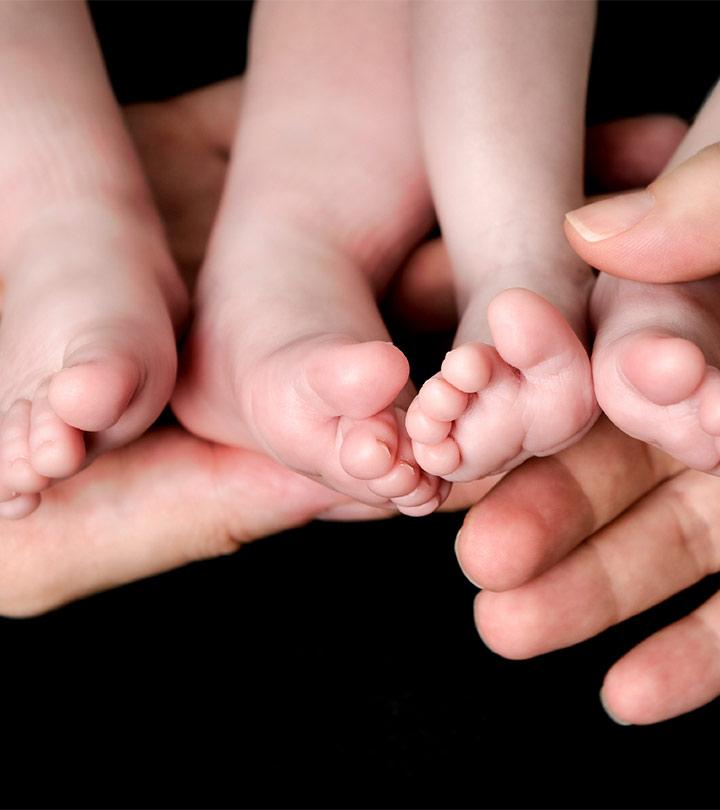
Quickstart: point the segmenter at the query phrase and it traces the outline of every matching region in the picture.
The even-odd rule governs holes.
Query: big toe
[[[342,341],[329,343],[315,350],[306,369],[307,382],[333,415],[362,419],[375,415],[390,405],[406,385],[409,375],[409,364],[403,353],[390,343],[375,341],[356,343]]]
[[[618,364],[623,375],[632,386],[649,400],[659,405],[672,405],[688,398],[699,388],[705,376],[707,367],[703,352],[692,342],[679,337],[649,333],[640,333],[624,340],[618,351]]]
[[[579,339],[559,310],[538,294],[523,288],[512,288],[504,291],[495,297],[488,306],[488,320],[496,347],[503,360],[511,366],[525,372],[541,367],[544,375],[569,366],[579,359],[586,357],[585,349]]]
[[[118,353],[88,360],[62,369],[53,376],[49,386],[48,399],[55,413],[69,425],[84,431],[98,431],[105,430],[117,423],[129,406],[141,382],[142,374],[138,362],[132,358]]]

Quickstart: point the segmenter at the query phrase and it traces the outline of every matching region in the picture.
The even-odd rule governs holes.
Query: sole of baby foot
[[[127,443],[142,433],[158,417],[171,395],[177,368],[174,328],[162,290],[128,273],[122,280],[112,278],[112,271],[103,279],[93,271],[72,273],[64,283],[58,272],[43,287],[37,262],[25,278],[14,272],[9,279],[0,332],[0,374],[9,384],[0,387],[0,504],[0,516],[18,517],[36,507],[38,498],[17,498],[40,493],[55,480],[72,476],[100,452]],[[138,317],[137,312],[147,313],[147,321]],[[42,292],[28,292],[25,285]],[[114,287],[114,294],[108,294],[108,286]]]
[[[592,360],[597,398],[607,417],[626,433],[661,449],[688,466],[698,470],[720,474],[720,372],[717,367],[720,357],[720,319],[716,311],[720,303],[720,281],[714,279],[679,285],[652,285],[601,276],[593,298],[593,316],[598,328]]]
[[[261,359],[248,363],[248,352],[237,353],[238,342],[229,334],[204,334],[202,341],[191,334],[186,365],[171,404],[179,420],[193,433],[215,441],[263,450],[294,470],[369,505],[424,513],[440,506],[440,480],[422,475],[412,456],[412,448],[404,427],[405,412],[394,405],[408,382],[409,368],[405,356],[389,342],[377,341],[360,342],[342,335],[313,335],[273,349]],[[210,359],[223,352],[239,361],[229,374],[234,383],[230,386],[226,375],[219,375]]]
[[[0,511],[0,516],[19,516],[29,508],[29,499],[11,506],[18,496],[41,493],[55,479],[65,478],[79,471],[90,460],[85,444],[92,455],[125,443],[136,437],[155,420],[170,397],[176,369],[174,346],[171,333],[161,359],[161,340],[154,341],[157,348],[149,359],[126,341],[124,347],[118,335],[106,343],[94,336],[91,343],[79,350],[73,349],[68,356],[69,365],[42,380],[43,371],[38,371],[41,381],[32,396],[16,398],[5,410],[0,422],[0,479],[5,495],[7,507]],[[137,327],[130,343],[135,344]]]
[[[540,296],[528,290],[519,288],[503,291],[488,306],[488,322],[495,346],[479,342],[464,343],[447,354],[440,372],[424,385],[409,408],[406,422],[416,460],[425,471],[452,481],[469,481],[512,469],[530,457],[549,455],[575,443],[591,428],[599,413],[593,391],[590,361],[585,348],[558,310]]]

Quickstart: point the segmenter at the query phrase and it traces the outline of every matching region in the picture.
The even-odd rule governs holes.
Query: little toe
[[[385,418],[379,416],[372,419],[366,419],[354,424],[344,433],[340,450],[340,463],[347,474],[362,480],[378,479],[388,474],[394,465],[398,442],[397,427],[392,416]]]
[[[439,421],[428,416],[424,411],[420,400],[416,397],[409,406],[405,421],[405,427],[410,437],[415,441],[427,444],[437,444],[448,436],[452,427],[452,421]]]
[[[442,375],[450,384],[460,391],[470,394],[479,392],[488,385],[492,376],[493,360],[497,353],[492,347],[481,343],[467,343],[454,349],[447,354],[441,366]]]
[[[45,488],[48,484],[47,478],[34,470],[30,462],[30,449],[29,440],[31,416],[31,404],[29,400],[21,399],[15,401],[7,411],[0,424],[0,455],[2,462],[4,486],[17,493],[35,493]]]
[[[427,445],[417,442],[413,442],[413,451],[417,462],[424,471],[432,475],[443,476],[451,474],[458,468],[461,458],[459,447],[452,437],[448,437],[436,445]]]
[[[678,403],[690,397],[700,387],[706,372],[706,360],[701,350],[692,342],[679,337],[642,332],[625,339],[619,348],[618,363],[622,374],[629,383],[646,398],[658,405],[670,405]]]
[[[416,507],[412,507],[408,506],[404,507],[398,507],[398,511],[407,516],[414,517],[423,517],[437,510],[441,503],[441,499],[436,495],[421,505]]]
[[[21,494],[7,501],[0,503],[0,519],[13,520],[17,520],[26,517],[38,508],[41,501],[40,495],[34,493],[32,494]]]
[[[121,354],[110,354],[100,358],[96,357],[67,366],[53,376],[49,386],[48,398],[53,410],[66,424],[81,430],[95,432],[108,429],[118,422],[127,409],[141,383],[141,372],[136,360]]]
[[[437,496],[439,499],[439,504],[440,506],[447,500],[453,487],[453,483],[445,480],[440,480],[438,488]]]
[[[51,406],[48,397],[48,386],[42,386],[33,399],[31,408],[29,441],[30,459],[32,466],[36,472],[49,478],[64,478],[78,471],[81,467],[85,458],[85,449],[82,434],[77,428],[69,426],[55,412]]]
[[[393,498],[392,502],[399,510],[404,512],[405,508],[411,508],[420,507],[427,503],[437,496],[439,488],[439,483],[437,479],[429,477],[427,474],[421,474],[417,485],[414,490],[405,495]]]
[[[425,383],[418,394],[418,398],[423,412],[430,418],[440,422],[445,421],[451,421],[457,419],[467,407],[468,399],[468,394],[456,388],[440,376],[436,375]]]

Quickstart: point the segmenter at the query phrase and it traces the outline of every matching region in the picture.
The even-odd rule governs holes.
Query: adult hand
[[[551,458],[532,460],[508,475],[468,513],[457,543],[458,558],[469,579],[485,589],[476,599],[476,625],[489,647],[509,658],[526,658],[575,644],[667,598],[720,569],[720,479],[686,469],[670,457],[621,433],[604,418],[579,444]],[[607,674],[601,695],[605,708],[617,722],[639,724],[658,722],[697,708],[720,695],[720,594],[691,614],[657,633],[625,655]],[[685,124],[668,116],[619,121],[590,133],[588,141],[589,170],[608,190],[643,185],[660,171],[686,132]],[[451,328],[455,315],[452,297],[443,279],[450,267],[439,239],[420,249],[397,283],[405,311],[418,321],[442,329]],[[649,247],[672,251],[672,246],[653,241],[639,230],[626,233],[629,256],[622,273],[639,278],[659,265],[671,280],[707,275],[720,269],[720,231],[715,217],[707,218],[702,240],[689,239],[664,263]],[[720,164],[720,149],[713,146],[652,184],[667,202],[666,216],[682,210],[683,194],[670,195],[673,181],[687,196],[697,190],[699,200],[716,195]],[[602,241],[593,255],[571,235],[572,242],[582,257],[608,270],[597,257],[612,256]],[[660,218],[642,225],[655,228],[658,240],[668,231]],[[707,265],[684,266],[684,260],[706,256]],[[684,233],[694,234],[689,216],[683,221]],[[648,252],[633,253],[644,246]]]
[[[720,479],[685,469],[668,456],[623,434],[603,418],[581,443],[550,458],[535,459],[510,474],[468,514],[456,546],[461,566],[471,580],[485,588],[476,598],[475,619],[482,638],[494,650],[509,658],[526,658],[580,642],[656,604],[714,572],[720,571]],[[690,615],[651,636],[619,660],[607,673],[601,693],[604,705],[613,718],[624,724],[647,724],[664,720],[703,705],[720,694],[720,593]]]
[[[257,453],[217,446],[193,437],[177,427],[150,433],[131,445],[106,454],[79,475],[48,490],[39,511],[19,523],[3,523],[3,541],[0,545],[0,613],[8,616],[33,615],[94,592],[158,573],[188,562],[233,551],[241,543],[310,521],[315,515],[337,518],[380,517],[378,511],[350,503],[347,499],[285,469]],[[221,191],[234,121],[234,105],[241,96],[241,80],[233,80],[162,103],[128,108],[127,115],[167,227],[175,255],[191,281],[200,262]],[[456,489],[446,507],[460,509],[476,501],[492,486],[494,480]],[[417,305],[424,289],[410,271],[402,286]],[[646,125],[629,126],[622,144],[647,140]],[[617,124],[605,129],[611,139]],[[596,141],[598,155],[602,154],[601,139]]]
[[[3,521],[0,548],[0,615],[25,616],[40,613],[85,595],[177,567],[185,563],[234,551],[244,542],[302,524],[328,509],[336,518],[385,516],[369,508],[360,509],[346,498],[284,468],[259,453],[218,446],[192,436],[178,427],[150,432],[129,446],[108,453],[77,475],[46,491],[39,511],[19,522]],[[167,102],[130,107],[125,111],[165,222],[172,249],[190,284],[199,266],[222,189],[242,82],[236,78]]]
[[[645,189],[593,203],[568,214],[565,228],[568,240],[577,253],[591,265],[610,274],[646,282],[677,282],[703,278],[720,273],[720,142],[706,146],[716,134],[708,111],[700,114],[691,134],[662,175]]]

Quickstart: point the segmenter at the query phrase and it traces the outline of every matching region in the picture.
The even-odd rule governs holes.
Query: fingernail
[[[617,717],[612,713],[607,704],[604,698],[603,692],[601,690],[599,695],[601,704],[604,710],[611,720],[617,724],[621,726],[629,726],[633,724],[622,720]]]
[[[483,589],[481,585],[472,579],[464,569],[461,564],[458,555],[457,551],[462,531],[462,527],[457,533],[454,544],[454,551],[462,572],[466,579],[479,590]]]
[[[567,221],[585,241],[596,242],[615,236],[633,227],[645,218],[654,205],[654,197],[648,190],[641,190],[595,202],[565,214]]]

